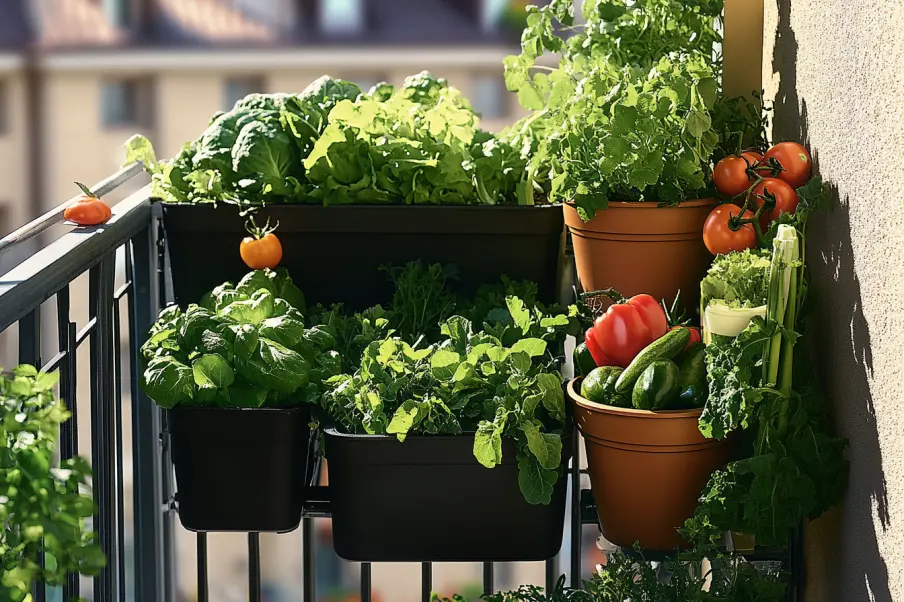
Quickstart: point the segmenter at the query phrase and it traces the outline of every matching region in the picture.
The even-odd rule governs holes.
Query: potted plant
[[[545,134],[534,149],[528,173],[547,175],[550,199],[564,203],[565,222],[571,234],[578,276],[584,290],[614,288],[628,295],[648,293],[658,299],[673,298],[680,289],[688,307],[696,309],[698,285],[710,261],[700,236],[705,219],[715,204],[711,166],[730,148],[759,135],[760,123],[746,112],[742,101],[725,99],[720,92],[719,62],[713,60],[714,44],[722,40],[718,27],[722,2],[698,3],[694,11],[654,10],[650,4],[605,0],[583,3],[583,24],[575,25],[573,2],[554,0],[542,7],[531,7],[522,39],[522,54],[506,58],[506,83],[525,107],[545,114],[530,125],[544,128]],[[537,59],[547,51],[560,55],[556,68],[536,65]]]
[[[410,77],[397,89],[384,83],[363,94],[355,84],[323,76],[299,94],[255,94],[239,101],[231,111],[215,115],[206,131],[171,160],[158,161],[148,140],[138,135],[127,142],[127,161],[140,160],[152,174],[152,196],[164,203],[163,219],[177,303],[197,302],[202,294],[220,282],[240,277],[245,268],[233,252],[243,234],[243,212],[256,211],[279,227],[284,249],[283,265],[305,276],[307,296],[316,302],[339,302],[358,310],[386,301],[390,291],[376,269],[384,263],[399,265],[418,259],[460,266],[463,288],[472,294],[480,285],[493,282],[502,274],[537,282],[546,303],[557,298],[563,219],[558,208],[534,202],[520,149],[479,128],[479,117],[465,98],[445,81],[425,72]],[[187,259],[200,253],[218,258],[199,273]]]
[[[511,295],[502,308],[471,309],[482,329],[460,314],[446,319],[434,344],[391,336],[369,343],[356,371],[330,379],[323,406],[330,424],[325,428],[325,454],[329,463],[334,545],[341,558],[363,561],[487,561],[542,560],[555,556],[561,545],[566,487],[563,476],[570,456],[571,423],[566,413],[561,377],[556,367],[561,361],[559,350],[571,321],[567,314],[549,315]],[[375,498],[381,500],[379,517],[372,512]]]
[[[213,289],[199,305],[191,304],[184,311],[175,305],[163,309],[140,352],[146,364],[140,383],[149,397],[168,412],[180,518],[185,528],[196,531],[291,531],[299,525],[308,473],[311,407],[319,402],[323,380],[340,372],[341,364],[332,335],[318,327],[306,328],[303,315],[304,297],[283,269],[247,273],[236,285],[228,282]]]
[[[53,466],[60,427],[70,416],[62,401],[55,398],[53,390],[59,378],[59,372],[44,373],[29,365],[21,365],[8,375],[0,372],[0,432],[0,568],[0,600],[30,600],[33,582],[53,586],[65,585],[68,574],[95,575],[107,564],[105,557],[97,542],[97,534],[85,529],[85,520],[94,514],[95,506],[88,489],[91,471],[87,461],[80,457],[62,460],[57,468]],[[53,558],[54,562],[40,563],[42,557]]]

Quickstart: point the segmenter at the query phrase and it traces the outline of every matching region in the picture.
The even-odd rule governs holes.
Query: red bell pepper
[[[585,334],[585,343],[598,366],[614,366],[627,367],[639,352],[668,331],[668,325],[665,313],[660,305],[652,296],[645,294],[637,295],[626,300],[611,291],[607,291],[607,295],[615,299],[616,303],[610,306],[606,312],[595,320],[594,324]]]

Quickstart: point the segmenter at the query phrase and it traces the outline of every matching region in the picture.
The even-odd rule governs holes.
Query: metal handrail
[[[151,223],[150,186],[145,187],[113,206],[111,219],[106,224],[81,228],[62,236],[51,244],[35,253],[8,272],[0,277],[0,331],[4,330],[58,291],[77,275],[91,268],[111,249],[123,244]],[[24,228],[32,238],[40,231],[40,226],[29,228],[30,224]],[[116,175],[122,180],[121,172]]]
[[[0,240],[0,257],[12,250],[17,246],[37,236],[55,225],[64,221],[63,214],[67,208],[77,202],[78,196],[75,196],[14,231]],[[140,162],[136,162],[122,168],[117,172],[90,187],[93,194],[101,197],[112,192],[117,188],[143,171],[143,167]]]

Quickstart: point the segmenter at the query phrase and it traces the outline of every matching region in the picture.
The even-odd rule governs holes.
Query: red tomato
[[[786,182],[796,189],[804,185],[810,178],[812,170],[812,159],[806,148],[797,142],[781,142],[770,148],[765,155],[765,161],[775,157],[783,169],[776,177]]]
[[[732,204],[724,204],[715,208],[706,219],[703,230],[703,237],[706,247],[713,255],[726,254],[732,251],[738,251],[755,247],[757,243],[757,236],[753,225],[749,223],[743,224],[736,232],[729,227],[729,221],[732,217],[737,216],[741,213],[741,208]],[[746,219],[752,218],[754,214],[748,210],[744,212],[742,218]]]
[[[765,178],[756,186],[753,192],[757,209],[764,201],[761,197],[766,197],[766,191],[775,196],[775,207],[768,211],[764,211],[760,217],[760,224],[763,230],[766,230],[771,222],[777,219],[783,213],[794,213],[799,202],[799,196],[791,185],[784,181],[776,178]]]
[[[609,307],[607,311],[596,319],[593,326],[585,333],[585,343],[599,366],[616,366],[627,367],[637,354],[654,340],[662,336],[668,329],[665,313],[660,304],[650,295],[642,294],[632,297],[623,303],[617,303]]]
[[[732,197],[739,195],[746,191],[751,184],[747,173],[748,163],[744,158],[736,156],[728,156],[719,161],[714,170],[713,177],[717,189],[723,194]]]
[[[694,344],[702,342],[702,337],[699,329],[695,327],[690,327],[686,326],[676,325],[669,330],[674,330],[678,329],[685,328],[690,332],[690,337],[688,341],[683,350],[687,349],[694,345]]]

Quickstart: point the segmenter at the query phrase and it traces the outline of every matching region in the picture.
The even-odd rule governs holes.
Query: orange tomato
[[[75,223],[81,226],[91,226],[106,223],[112,216],[112,212],[109,206],[103,201],[95,195],[84,185],[76,182],[76,185],[84,192],[75,201],[74,203],[65,209],[63,215],[64,219]]]
[[[251,236],[246,237],[241,241],[240,248],[240,254],[242,259],[248,267],[255,270],[267,268],[274,268],[278,265],[282,258],[282,247],[280,242],[276,235],[270,232],[261,237]]]
[[[782,213],[794,214],[799,203],[798,193],[785,181],[775,178],[765,178],[753,189],[754,199],[757,208],[763,204],[767,191],[775,197],[775,205],[771,210],[765,211],[760,215],[760,227],[765,231],[771,222],[777,220]]]

